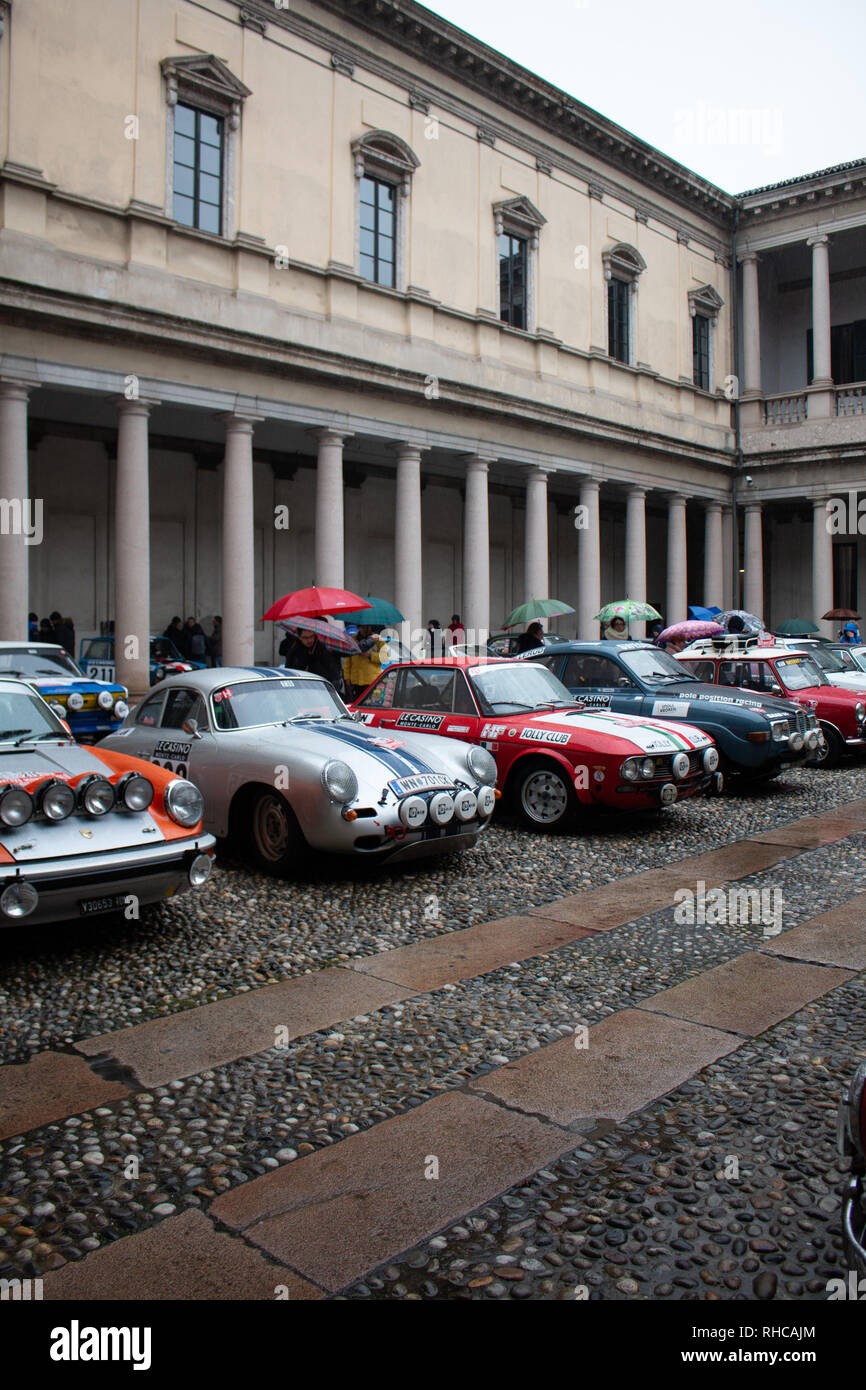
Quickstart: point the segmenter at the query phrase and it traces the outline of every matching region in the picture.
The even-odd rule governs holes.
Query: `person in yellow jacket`
[[[387,645],[383,638],[369,627],[359,626],[355,640],[360,649],[359,653],[354,653],[344,658],[343,667],[344,680],[346,685],[346,699],[350,701],[356,698],[380,675],[382,668],[381,654]]]

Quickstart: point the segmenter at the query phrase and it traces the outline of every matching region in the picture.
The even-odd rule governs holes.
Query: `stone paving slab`
[[[369,1270],[407,1249],[536,1171],[574,1145],[574,1136],[545,1121],[517,1113],[465,1093],[451,1092],[224,1194],[211,1203],[210,1212],[223,1223],[244,1233],[247,1239],[330,1290],[338,1291]],[[438,1161],[439,1178],[424,1176],[434,1156]]]
[[[242,1239],[217,1231],[212,1221],[201,1211],[188,1210],[140,1233],[124,1238],[84,1258],[44,1276],[43,1296],[45,1300],[151,1301],[174,1300],[275,1300],[277,1287],[291,1300],[314,1300],[324,1298],[322,1291],[292,1271],[272,1264]]]
[[[857,817],[818,817],[763,831],[748,838],[750,842],[779,845],[790,845],[806,850],[814,849],[846,837],[853,833],[866,831],[866,819],[862,815]]]
[[[558,947],[595,934],[588,929],[537,916],[516,916],[491,921],[354,961],[350,967],[361,973],[387,979],[419,991],[433,990],[445,984],[491,972],[505,965],[547,953]]]
[[[123,1066],[131,1069],[144,1087],[161,1085],[272,1048],[277,1041],[285,1042],[410,997],[412,992],[348,969],[330,968],[232,996],[204,1006],[149,1021],[137,1026],[77,1042],[76,1049],[89,1057],[107,1055]]]
[[[664,871],[669,881],[673,880],[679,886],[701,879],[709,886],[712,879],[717,884],[742,878],[755,873],[762,872],[780,862],[794,857],[800,851],[798,846],[770,845],[749,840],[741,840],[692,856],[668,866]]]
[[[740,1047],[743,1041],[728,1033],[627,1008],[589,1029],[587,1048],[575,1048],[575,1038],[567,1038],[527,1055],[472,1082],[469,1089],[495,1097],[507,1105],[567,1127],[587,1118],[621,1120],[684,1082],[697,1071]]]
[[[120,1082],[106,1081],[94,1074],[83,1058],[52,1052],[36,1054],[27,1064],[0,1066],[0,1140],[26,1132],[39,1126],[72,1116],[129,1095],[129,1088]]]
[[[861,894],[844,904],[778,936],[762,946],[762,951],[860,971],[866,969],[866,894]]]
[[[638,1008],[749,1036],[756,1036],[812,1001],[854,977],[851,971],[784,960],[756,952],[746,952],[735,959],[641,1002]]]
[[[675,888],[666,869],[658,869],[644,872],[575,894],[564,896],[540,907],[529,909],[527,914],[582,927],[595,932],[608,930],[628,923],[644,915],[674,903]]]

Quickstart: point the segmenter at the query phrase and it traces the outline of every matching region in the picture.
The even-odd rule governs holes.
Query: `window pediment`
[[[690,316],[694,318],[698,313],[711,319],[713,326],[717,325],[719,312],[725,303],[713,286],[706,284],[701,287],[688,292]]]
[[[360,178],[366,174],[397,182],[403,194],[408,194],[413,173],[420,165],[420,160],[407,142],[390,132],[376,129],[351,142],[356,177]]]
[[[646,261],[636,248],[626,243],[617,243],[602,252],[605,279],[609,281],[613,278],[624,280],[636,285],[638,277],[646,268]]]
[[[536,235],[547,220],[527,197],[519,196],[514,198],[496,203],[493,207],[497,236],[507,229],[517,235]]]
[[[195,55],[187,57],[168,58],[161,61],[161,68],[166,81],[168,104],[174,106],[180,100],[229,117],[233,128],[237,129],[242,101],[252,94],[250,89],[234,75],[225,63],[214,55]]]

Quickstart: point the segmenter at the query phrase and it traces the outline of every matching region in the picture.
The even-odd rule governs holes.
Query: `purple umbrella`
[[[681,637],[685,638],[689,643],[706,637],[714,636],[723,632],[723,628],[719,623],[706,620],[691,619],[676,623],[663,630],[658,636],[657,641],[660,645],[669,640]]]
[[[336,623],[323,619],[302,617],[290,622],[286,621],[278,623],[279,626],[294,634],[304,631],[313,632],[322,644],[331,649],[344,654],[355,654],[361,652],[358,644],[340,627]]]

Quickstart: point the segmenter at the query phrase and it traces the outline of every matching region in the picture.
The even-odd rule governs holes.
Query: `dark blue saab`
[[[702,682],[666,652],[644,641],[569,642],[550,646],[533,659],[547,666],[587,710],[609,710],[619,713],[688,722],[714,737],[717,744],[724,771],[752,779],[776,777],[786,765],[820,761],[823,738],[815,715],[784,699],[740,688],[726,689]]]

